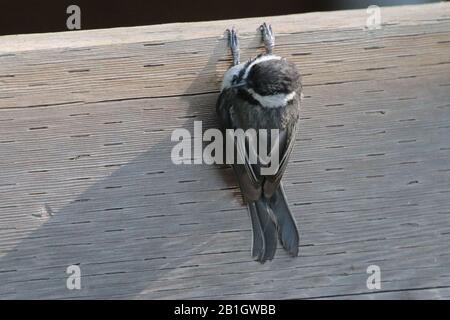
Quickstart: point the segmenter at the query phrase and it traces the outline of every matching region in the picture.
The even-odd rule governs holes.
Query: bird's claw
[[[269,25],[265,22],[260,26],[259,30],[260,29],[262,35],[262,39],[266,49],[267,54],[271,54],[275,45],[275,40],[274,33],[273,33],[271,25]]]
[[[229,45],[232,53],[233,59],[233,65],[235,65],[239,64],[240,57],[239,42],[236,29],[233,26],[231,29],[227,29],[229,40]]]

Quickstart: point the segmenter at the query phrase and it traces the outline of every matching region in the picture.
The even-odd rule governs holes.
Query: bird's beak
[[[231,88],[236,88],[236,89],[240,88],[244,88],[248,85],[247,84],[245,81],[241,81],[235,84],[231,85]]]

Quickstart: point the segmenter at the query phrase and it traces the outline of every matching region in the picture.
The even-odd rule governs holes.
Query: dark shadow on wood
[[[0,259],[0,297],[9,299],[82,298],[138,297],[142,291],[147,290],[145,297],[158,298],[158,290],[165,291],[164,278],[190,265],[191,257],[202,254],[220,240],[220,230],[210,230],[210,225],[199,217],[194,206],[187,222],[185,216],[179,216],[176,206],[179,193],[149,194],[147,203],[133,209],[125,206],[126,199],[114,196],[108,188],[112,182],[122,181],[131,186],[131,193],[141,193],[147,186],[156,185],[170,173],[171,177],[179,175],[186,181],[196,181],[199,170],[210,170],[212,176],[220,175],[228,185],[223,191],[226,198],[236,186],[231,168],[202,165],[173,165],[170,159],[171,149],[174,144],[168,135],[163,143],[157,145],[120,168],[109,177],[95,184],[79,195],[77,199],[58,212],[54,212],[52,217],[39,228],[33,232],[15,248]],[[80,266],[82,275],[82,290],[67,290],[66,285],[66,267],[74,264]],[[161,174],[147,175],[144,185],[130,184],[130,179],[137,174],[157,171],[165,172]],[[107,219],[102,205],[99,209],[93,199],[109,200]],[[196,96],[186,96],[192,114],[196,113]],[[178,235],[179,223],[192,224],[190,233],[183,232]],[[216,51],[207,63],[204,70],[216,65],[218,55]],[[211,94],[211,113],[215,113],[215,100],[218,94]],[[193,119],[188,119],[183,127],[188,128],[192,133]],[[232,220],[228,223],[221,222],[230,229],[235,227]],[[134,216],[144,222],[137,225],[132,221]],[[223,50],[224,46],[219,42],[214,51]],[[102,218],[98,220],[94,219],[97,211]],[[225,209],[221,218],[226,219],[227,213]],[[203,72],[199,72],[198,78],[204,77]],[[154,160],[163,158],[168,161]],[[193,92],[191,87],[186,92]]]

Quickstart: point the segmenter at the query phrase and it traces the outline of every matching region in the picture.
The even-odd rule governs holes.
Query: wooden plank
[[[449,298],[450,168],[450,4],[439,4],[382,8],[382,29],[366,30],[366,10],[317,13],[265,18],[273,25],[277,35],[276,52],[295,62],[303,73],[305,96],[296,148],[285,178],[286,191],[301,231],[301,257],[291,260],[280,247],[273,262],[261,265],[251,260],[249,252],[251,238],[250,223],[231,169],[217,166],[172,164],[170,135],[174,128],[186,128],[192,132],[194,120],[203,121],[204,129],[217,127],[214,110],[222,75],[231,62],[222,31],[233,24],[240,30],[243,59],[261,51],[256,29],[262,18],[74,32],[67,33],[0,37],[0,298],[132,298],[137,299],[160,298]],[[78,263],[82,272],[82,290],[66,289],[66,267]],[[375,263],[382,270],[382,290],[368,291],[366,268]]]

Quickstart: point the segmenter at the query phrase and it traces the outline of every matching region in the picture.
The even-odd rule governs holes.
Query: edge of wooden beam
[[[257,28],[264,20],[276,26],[277,34],[297,32],[311,32],[316,30],[365,28],[366,21],[369,15],[365,9],[350,10],[323,12],[318,12],[280,16],[250,18],[201,22],[176,23],[146,26],[104,29],[72,31],[53,33],[14,35],[0,36],[0,54],[26,51],[65,48],[74,48],[146,42],[151,43],[180,41],[211,37],[223,38],[225,29],[235,25],[242,37],[253,36],[257,32]],[[441,2],[430,4],[397,6],[393,7],[381,7],[382,25],[399,24],[403,25],[414,24],[429,24],[435,22],[441,17],[448,17],[450,10],[450,3]],[[429,20],[431,11],[435,20]]]

